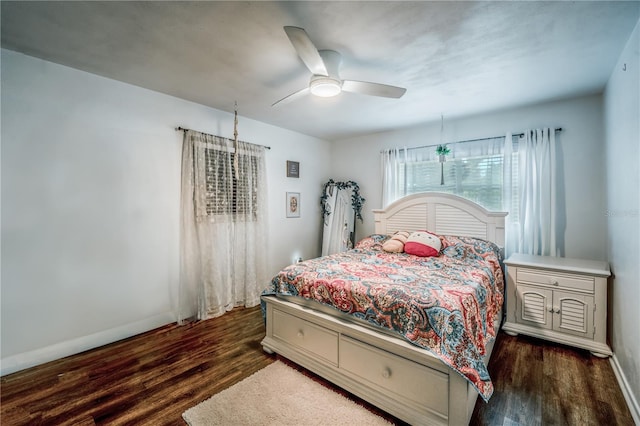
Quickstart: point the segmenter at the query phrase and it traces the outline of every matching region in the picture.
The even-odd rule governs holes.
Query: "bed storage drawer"
[[[448,414],[448,397],[449,393],[448,378],[446,374],[366,344],[341,334],[339,349],[340,369],[366,383],[371,387],[386,394],[392,393],[396,399],[421,411],[427,410],[446,420]]]
[[[318,326],[312,323],[278,310],[273,310],[273,337],[300,349],[310,352],[337,366],[338,362],[338,333]]]

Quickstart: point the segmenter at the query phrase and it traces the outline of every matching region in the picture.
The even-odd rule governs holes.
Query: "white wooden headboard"
[[[477,237],[494,242],[500,247],[504,247],[505,239],[505,218],[508,212],[491,212],[473,202],[455,195],[435,192],[424,192],[410,195],[397,200],[386,208],[373,210],[375,225],[375,233],[380,234],[391,234],[401,230],[409,231],[426,230],[439,234]]]

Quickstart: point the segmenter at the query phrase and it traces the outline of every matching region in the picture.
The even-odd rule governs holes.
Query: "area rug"
[[[221,425],[392,425],[388,421],[341,395],[327,388],[281,362],[277,361],[247,378],[184,412],[183,419],[191,426]]]

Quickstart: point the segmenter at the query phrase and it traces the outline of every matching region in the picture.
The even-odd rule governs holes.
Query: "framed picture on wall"
[[[287,168],[287,177],[299,178],[300,167],[299,162],[295,161],[288,161],[286,162]]]
[[[300,218],[300,193],[296,192],[286,192],[286,218]]]

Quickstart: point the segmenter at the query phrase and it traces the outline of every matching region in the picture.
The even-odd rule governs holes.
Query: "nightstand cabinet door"
[[[530,325],[535,327],[552,329],[553,305],[552,291],[526,285],[519,285],[517,288],[517,323]]]
[[[592,296],[583,295],[560,291],[555,291],[553,297],[553,306],[554,312],[553,329],[564,333],[593,339],[593,323],[594,301]]]

